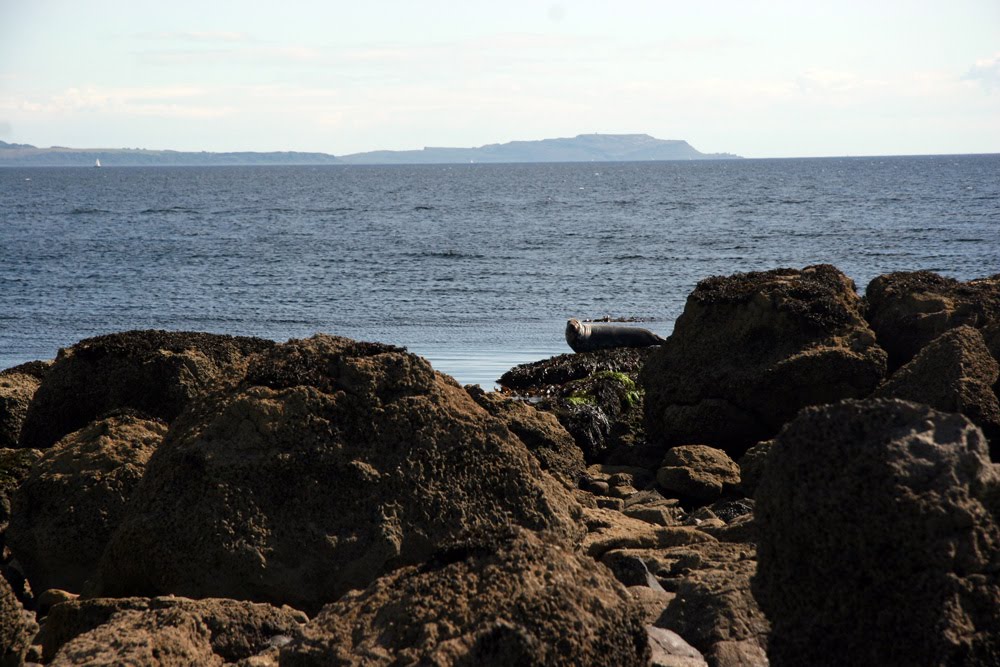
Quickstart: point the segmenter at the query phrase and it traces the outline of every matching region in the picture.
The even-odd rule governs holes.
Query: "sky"
[[[0,0],[0,140],[46,146],[232,151],[298,150],[345,154],[369,150],[478,145],[594,133],[646,133],[661,139],[684,139],[703,152],[730,152],[749,157],[1000,153],[1000,0],[757,1],[753,0],[464,1],[146,0]]]

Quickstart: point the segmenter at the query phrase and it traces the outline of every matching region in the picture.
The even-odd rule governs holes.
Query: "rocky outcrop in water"
[[[555,357],[505,373],[503,394],[458,385],[403,349],[323,335],[283,344],[194,333],[132,332],[91,339],[65,350],[54,364],[29,364],[0,374],[17,379],[17,416],[2,427],[24,447],[0,452],[0,664],[238,664],[244,667],[308,664],[636,664],[735,667],[793,664],[998,664],[1000,475],[987,457],[982,432],[996,426],[1000,324],[993,315],[991,279],[958,283],[931,274],[886,276],[865,306],[850,280],[831,266],[707,278],[693,293],[673,335],[660,350],[612,350]],[[886,351],[901,340],[915,348],[912,356],[886,376]]]
[[[885,374],[886,357],[862,315],[862,304],[851,280],[830,265],[820,265],[798,270],[783,269],[702,280],[689,298],[668,342],[653,351],[639,377],[646,392],[646,433],[650,440],[665,447],[684,444],[707,444],[737,455],[756,442],[772,436],[804,406],[828,403],[845,398],[866,396],[872,392]]]

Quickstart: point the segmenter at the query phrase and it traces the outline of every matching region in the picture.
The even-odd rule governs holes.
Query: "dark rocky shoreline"
[[[461,386],[402,348],[323,335],[284,343],[198,333],[136,331],[90,338],[62,351],[54,362],[34,362],[0,372],[0,665],[404,665],[1000,665],[1000,466],[1000,366],[1000,275],[962,283],[926,271],[880,275],[860,298],[852,281],[830,265],[713,277],[699,283],[664,346],[563,355],[512,369],[500,379],[501,393]]]

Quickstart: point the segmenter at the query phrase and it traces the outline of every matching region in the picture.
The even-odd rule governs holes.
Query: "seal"
[[[585,323],[575,319],[571,319],[567,322],[565,334],[567,342],[574,352],[587,352],[602,349],[625,347],[644,347],[663,344],[666,340],[648,329],[614,324],[605,324]]]

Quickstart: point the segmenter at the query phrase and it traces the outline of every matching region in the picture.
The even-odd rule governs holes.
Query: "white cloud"
[[[0,98],[0,109],[8,109],[37,114],[57,114],[61,115],[91,112],[114,114],[192,118],[207,118],[224,116],[234,112],[234,108],[226,105],[221,106],[204,97],[208,94],[204,89],[187,86],[102,88],[89,87],[73,87],[41,99],[28,99]]]
[[[963,78],[967,80],[976,81],[980,83],[988,90],[1000,89],[1000,51],[991,57],[982,59],[976,61]]]

